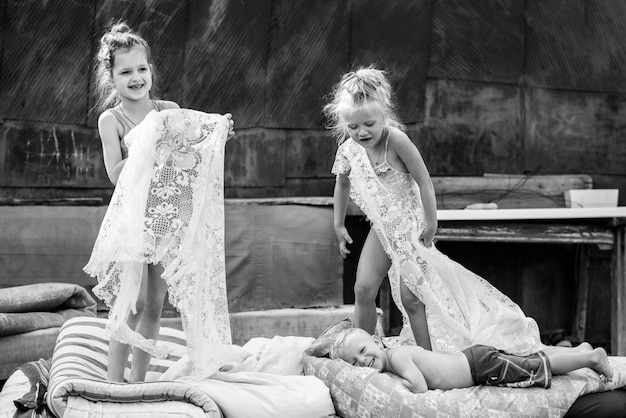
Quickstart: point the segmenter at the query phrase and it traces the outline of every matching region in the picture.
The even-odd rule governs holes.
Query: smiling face
[[[360,145],[366,148],[374,148],[380,143],[385,125],[385,120],[383,112],[376,105],[360,106],[352,111],[347,111],[342,115],[341,119],[351,139]]]
[[[137,101],[149,98],[149,93],[152,86],[152,73],[150,64],[148,63],[146,51],[142,46],[134,46],[130,48],[121,49],[115,52],[114,64],[111,70],[114,84],[122,99]]]
[[[370,367],[381,371],[385,368],[386,362],[386,357],[385,353],[377,344],[372,337],[366,334],[352,335],[349,341],[346,341],[341,358],[354,366],[363,367]]]

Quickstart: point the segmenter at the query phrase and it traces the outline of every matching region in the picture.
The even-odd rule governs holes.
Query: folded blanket
[[[194,386],[211,396],[216,403],[227,417],[246,418],[268,418],[285,417],[314,418],[331,417],[335,416],[335,410],[331,400],[328,388],[318,379],[312,376],[290,375],[277,375],[269,373],[251,372],[240,372],[230,373],[218,372],[210,378],[195,382]]]
[[[80,316],[96,316],[96,303],[86,289],[79,285],[66,283],[41,283],[0,289],[0,337],[24,333],[40,329],[59,327],[68,319]]]
[[[310,418],[335,417],[335,412],[328,388],[317,378],[303,375],[302,353],[311,343],[314,338],[291,336],[276,336],[272,338],[253,338],[241,348],[237,346],[232,346],[232,357],[219,371],[207,379],[195,380],[191,377],[191,362],[185,356],[174,366],[162,375],[161,379],[175,379],[188,382],[211,397],[227,417],[248,418],[264,418],[287,417]]]

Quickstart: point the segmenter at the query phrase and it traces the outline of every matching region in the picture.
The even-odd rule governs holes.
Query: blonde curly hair
[[[345,351],[346,347],[354,341],[360,339],[365,338],[372,339],[377,342],[375,337],[370,334],[366,331],[360,328],[349,328],[339,333],[336,337],[332,345],[328,356],[332,359],[339,359],[346,360]]]
[[[374,108],[380,110],[383,114],[387,125],[395,127],[404,131],[405,127],[398,117],[394,101],[392,88],[385,71],[377,69],[373,66],[361,67],[354,71],[346,73],[334,87],[331,94],[333,99],[323,108],[323,112],[327,119],[327,127],[340,145],[348,138],[347,130],[341,116],[362,108]]]

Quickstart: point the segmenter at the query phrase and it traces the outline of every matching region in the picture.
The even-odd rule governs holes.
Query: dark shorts
[[[552,375],[549,359],[542,351],[526,356],[520,356],[508,354],[491,346],[475,345],[462,351],[468,360],[474,384],[480,385],[519,387],[540,386],[550,388]]]

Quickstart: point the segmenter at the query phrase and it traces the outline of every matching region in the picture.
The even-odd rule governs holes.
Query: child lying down
[[[593,349],[587,342],[574,348],[566,347],[552,347],[548,350],[525,356],[512,355],[486,345],[474,345],[458,353],[436,353],[417,346],[402,346],[390,348],[383,348],[381,343],[364,330],[357,328],[352,328],[339,333],[333,345],[330,355],[332,359],[341,359],[355,366],[374,368],[398,378],[411,392],[420,393],[432,389],[440,389],[444,390],[481,385],[518,387],[541,386],[549,389],[552,375],[561,375],[585,367],[593,368],[604,382],[612,379],[613,372],[604,349],[600,348]]]

